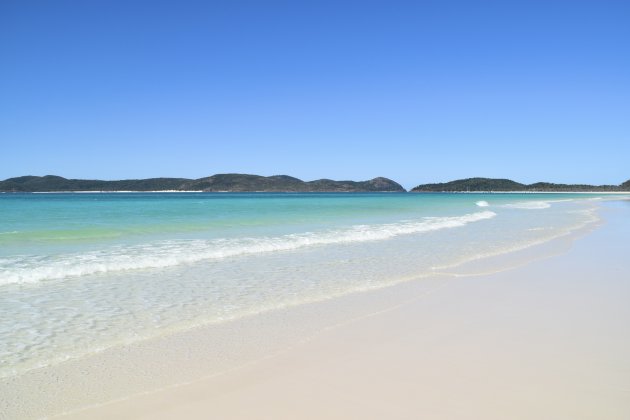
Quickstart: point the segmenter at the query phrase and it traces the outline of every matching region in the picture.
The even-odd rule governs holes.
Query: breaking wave
[[[500,207],[506,208],[517,209],[546,209],[551,207],[553,203],[572,202],[576,200],[573,199],[559,199],[555,200],[533,201],[527,201],[505,204]]]
[[[515,209],[544,209],[552,207],[549,202],[541,201],[532,201],[528,202],[524,202],[505,204],[500,207],[506,208]]]
[[[36,283],[42,281],[117,271],[168,267],[206,260],[219,259],[243,255],[295,250],[303,247],[385,240],[398,236],[461,227],[474,222],[490,219],[497,215],[491,211],[482,211],[461,216],[441,217],[426,217],[417,221],[370,225],[355,225],[345,229],[340,229],[292,234],[273,237],[253,237],[206,240],[169,240],[140,245],[118,246],[96,251],[46,256],[27,255],[0,258],[0,284],[25,283]]]

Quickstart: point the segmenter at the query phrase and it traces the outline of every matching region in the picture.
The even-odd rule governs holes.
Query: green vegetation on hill
[[[182,191],[229,192],[405,192],[401,185],[389,179],[381,177],[366,181],[338,181],[323,179],[305,182],[297,178],[285,175],[265,176],[242,174],[218,174],[198,179],[170,178],[133,179],[112,181],[69,179],[58,176],[23,176],[0,181],[0,192],[51,192],[74,191],[102,191],[106,192],[125,191]],[[630,191],[630,179],[618,186],[610,185],[559,184],[542,182],[527,185],[507,179],[477,178],[469,178],[443,183],[424,184],[413,188],[410,192],[487,192],[491,191],[502,192],[510,191],[521,192],[579,192],[592,191],[601,192]]]
[[[557,184],[551,183],[540,182],[528,185],[527,191],[535,191],[546,192],[550,191],[555,192],[585,192],[589,191],[608,192],[612,192],[620,190],[620,186],[610,185],[597,185],[599,186],[583,184]]]
[[[526,185],[506,179],[474,178],[458,180],[445,183],[439,183],[419,185],[411,190],[413,192],[451,192],[474,191],[523,191],[526,189]]]
[[[244,174],[218,174],[213,176],[197,179],[173,178],[159,178],[111,181],[68,179],[62,177],[50,175],[41,177],[37,176],[24,176],[0,181],[0,192],[49,192],[72,191],[164,191],[168,190],[185,191],[196,191],[265,192],[405,192],[404,188],[397,183],[386,178],[377,178],[367,181],[336,181],[325,179],[307,182],[285,175],[272,176],[268,177]]]
[[[513,191],[518,192],[584,192],[588,191],[609,192],[626,190],[630,188],[630,180],[620,186],[608,185],[597,186],[581,184],[558,184],[542,182],[527,185],[506,179],[478,178],[468,178],[445,183],[427,184],[420,185],[412,189],[411,192],[488,192],[492,191],[501,192]]]
[[[187,179],[173,178],[158,178],[134,180],[105,181],[99,180],[88,180],[68,179],[57,176],[49,175],[44,177],[30,176],[26,176],[8,179],[0,182],[0,191],[23,192],[47,192],[70,191],[140,191],[171,190],[176,189]]]

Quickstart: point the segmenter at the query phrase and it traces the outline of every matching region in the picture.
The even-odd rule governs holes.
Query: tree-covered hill
[[[630,190],[630,180],[620,186],[610,185],[601,185],[597,186],[582,184],[558,184],[545,182],[541,182],[530,184],[523,184],[507,179],[479,178],[467,178],[444,183],[425,184],[416,186],[411,192],[504,192],[512,191],[517,192],[585,192],[589,191],[606,192],[610,192],[626,190]]]
[[[413,192],[453,192],[476,191],[523,191],[526,189],[526,185],[511,180],[505,179],[477,178],[469,178],[467,179],[456,180],[445,183],[437,183],[420,185],[410,190]]]
[[[267,177],[263,176],[243,174],[219,174],[198,179],[174,178],[161,178],[118,180],[114,181],[69,179],[53,175],[41,176],[23,176],[0,181],[0,192],[41,192],[86,191],[192,191],[269,192],[405,192],[404,188],[399,184],[387,178],[377,178],[367,181],[336,181],[325,179],[307,182],[285,175],[271,176]]]

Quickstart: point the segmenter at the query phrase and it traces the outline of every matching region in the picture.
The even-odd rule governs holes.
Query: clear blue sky
[[[200,177],[225,172],[288,174],[309,180],[323,177],[358,180],[387,175],[409,188],[420,183],[474,176],[507,177],[523,182],[546,180],[559,182],[620,183],[630,177],[630,2],[626,1],[381,1],[125,1],[1,0],[0,9],[0,179],[24,174],[110,179],[164,176]]]

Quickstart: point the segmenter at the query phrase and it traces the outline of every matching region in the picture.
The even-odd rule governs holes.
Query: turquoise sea
[[[215,323],[272,310],[418,279],[448,270],[469,261],[522,249],[565,235],[596,222],[598,195],[577,194],[438,194],[383,193],[377,194],[211,193],[64,193],[56,194],[0,194],[0,377],[7,377],[109,348],[209,323]]]

